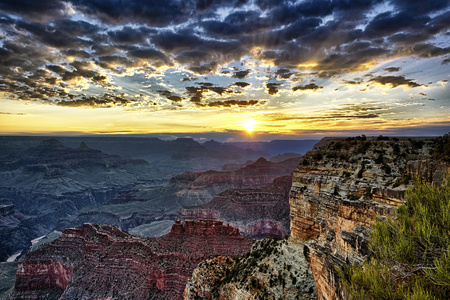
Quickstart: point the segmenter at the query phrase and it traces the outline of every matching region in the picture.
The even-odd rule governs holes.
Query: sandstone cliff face
[[[314,300],[316,296],[313,277],[302,254],[302,249],[294,246],[285,240],[265,239],[255,243],[250,251],[241,257],[230,258],[218,257],[204,261],[194,270],[193,275],[187,284],[184,294],[184,299],[232,299],[237,300],[260,299],[295,299]]]
[[[181,219],[219,219],[239,229],[242,234],[249,237],[256,238],[275,236],[279,238],[283,238],[289,235],[289,191],[291,186],[292,176],[284,176],[275,179],[272,184],[261,188],[239,189],[230,189],[223,192],[213,198],[209,203],[195,207],[180,208],[179,212]]]
[[[369,228],[377,215],[393,214],[398,206],[403,203],[406,188],[412,184],[411,178],[417,175],[438,182],[449,169],[446,165],[433,163],[428,159],[431,148],[431,143],[417,143],[413,141],[365,140],[361,138],[351,138],[334,141],[327,140],[324,146],[311,151],[302,159],[293,175],[293,182],[290,194],[291,235],[294,241],[311,241],[305,245],[305,255],[315,279],[318,299],[346,299],[347,295],[338,278],[334,268],[349,263],[360,261],[369,253],[368,240]]]
[[[10,299],[177,299],[181,299],[185,285],[193,270],[200,261],[218,255],[233,256],[242,254],[249,250],[253,242],[245,237],[240,236],[237,229],[223,224],[217,221],[190,221],[183,223],[179,222],[175,223],[170,234],[157,238],[145,238],[134,236],[108,225],[86,224],[77,228],[66,229],[58,239],[28,254],[19,264],[14,290]]]

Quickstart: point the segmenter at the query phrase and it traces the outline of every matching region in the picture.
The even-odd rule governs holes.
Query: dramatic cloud
[[[227,100],[223,101],[218,101],[210,102],[206,104],[205,105],[209,107],[233,107],[231,106],[245,107],[254,106],[258,104],[264,104],[265,102],[266,101],[252,100],[247,100],[249,101],[243,100]]]
[[[277,94],[279,90],[278,87],[282,85],[281,83],[266,83],[267,93],[270,95],[275,95]]]
[[[230,88],[232,86],[238,86],[236,87],[244,88],[250,86],[250,84],[246,82],[234,82],[231,86],[230,84]]]
[[[398,72],[402,69],[398,67],[390,67],[383,69],[388,72]]]
[[[59,102],[56,104],[60,106],[77,107],[105,108],[112,107],[118,105],[126,106],[134,100],[127,99],[122,96],[119,96],[111,94],[104,94],[98,97],[92,96],[83,96],[79,99],[68,100]]]
[[[311,83],[306,85],[300,86],[296,86],[292,88],[292,90],[293,92],[298,91],[303,91],[310,90],[314,91],[324,88],[321,86],[319,86],[314,83]]]
[[[369,80],[369,82],[372,82],[387,86],[390,88],[394,88],[400,86],[404,86],[412,88],[417,87],[424,86],[421,84],[419,84],[413,81],[413,79],[407,79],[403,76],[378,76]]]
[[[243,71],[238,71],[233,73],[232,77],[233,77],[241,79],[247,77],[250,72],[250,70],[245,70]]]
[[[308,110],[314,112],[323,109],[321,121],[332,117],[343,121],[334,123],[341,126],[348,116],[357,119],[377,119],[400,127],[422,115],[413,112],[423,105],[430,112],[425,118],[443,120],[450,87],[446,83],[450,69],[450,6],[448,0],[410,1],[402,0],[301,0],[184,0],[127,0],[5,0],[0,2],[0,96],[9,106],[26,104],[74,107],[98,107],[129,111],[155,109],[163,113],[202,111],[245,111],[277,113]],[[381,115],[376,111],[362,114],[332,111],[332,104],[351,99],[357,104],[378,97],[389,103],[395,100],[399,102],[390,116]],[[395,87],[416,88],[411,94]],[[397,113],[404,119],[393,122]],[[21,107],[13,111],[26,111]],[[431,103],[419,100],[436,100]]]

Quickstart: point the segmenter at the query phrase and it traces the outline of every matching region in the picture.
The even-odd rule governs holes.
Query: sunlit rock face
[[[393,214],[404,201],[406,189],[412,185],[412,178],[418,175],[437,184],[441,182],[445,173],[449,171],[449,165],[434,162],[429,158],[432,145],[428,142],[421,143],[405,140],[384,140],[357,138],[335,140],[327,140],[303,157],[293,175],[293,181],[290,193],[290,212],[292,241],[308,242],[305,247],[305,255],[315,279],[318,299],[346,299],[347,295],[335,271],[335,267],[361,260],[369,253],[368,242],[369,227],[374,221],[377,215]]]
[[[191,219],[219,219],[239,229],[242,235],[254,238],[273,237],[283,238],[289,235],[290,231],[289,224],[289,192],[292,180],[292,176],[282,176],[274,180],[272,184],[259,188],[235,189],[229,189],[217,195],[208,203],[200,206],[183,208],[179,209],[180,218],[188,220]]]
[[[145,238],[131,235],[112,226],[107,225],[87,224],[77,228],[66,229],[58,239],[30,253],[19,263],[14,290],[10,299],[181,299],[184,288],[194,269],[200,261],[218,255],[230,256],[241,255],[250,249],[253,241],[239,235],[238,230],[219,221],[188,221],[175,223],[170,233],[158,238]]]

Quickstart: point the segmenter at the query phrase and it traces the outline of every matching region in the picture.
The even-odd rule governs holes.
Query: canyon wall
[[[187,281],[198,263],[215,255],[233,256],[243,254],[250,249],[253,241],[241,236],[236,228],[225,226],[221,221],[195,221],[175,222],[170,233],[158,238],[146,238],[134,236],[109,225],[85,224],[81,227],[66,229],[58,239],[31,252],[19,263],[14,290],[10,299],[156,299],[181,299]]]
[[[179,210],[179,214],[181,218],[186,220],[193,219],[217,219],[238,228],[242,235],[254,238],[259,238],[271,236],[277,237],[281,239],[289,235],[290,231],[289,226],[289,192],[292,180],[292,176],[282,176],[274,180],[272,184],[259,188],[235,189],[229,189],[215,196],[210,202],[200,206],[181,208]]]
[[[293,182],[290,195],[291,240],[303,248],[303,243],[308,242],[305,246],[304,253],[315,279],[318,299],[347,299],[347,295],[334,268],[350,263],[359,262],[369,254],[368,239],[371,225],[377,216],[392,215],[404,201],[406,189],[412,186],[412,179],[418,175],[437,184],[441,182],[446,172],[450,170],[448,165],[434,162],[430,158],[432,143],[424,142],[389,140],[358,137],[338,140],[327,140],[322,147],[316,148],[303,157],[293,175]]]

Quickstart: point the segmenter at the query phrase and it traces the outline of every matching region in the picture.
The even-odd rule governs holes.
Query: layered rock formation
[[[243,235],[254,238],[259,238],[271,236],[282,238],[289,235],[290,230],[289,225],[289,191],[291,187],[292,176],[284,176],[275,179],[271,185],[259,188],[243,189],[229,189],[216,196],[208,203],[195,207],[180,208],[179,212],[181,219],[219,219],[233,226],[238,228]]]
[[[170,234],[157,238],[145,238],[134,236],[108,225],[86,224],[77,228],[66,229],[58,239],[28,254],[19,264],[14,290],[10,299],[160,299],[181,299],[186,282],[191,276],[193,270],[200,261],[218,255],[233,256],[243,254],[249,250],[253,242],[245,237],[240,236],[237,229],[215,221],[188,221],[175,223]]]
[[[119,192],[115,198],[109,201],[108,205],[83,209],[72,216],[60,220],[56,229],[78,226],[84,223],[98,222],[117,226],[125,231],[141,225],[166,220],[175,220],[180,206],[190,206],[199,205],[209,202],[214,196],[228,189],[242,189],[269,186],[278,176],[291,175],[297,164],[296,159],[291,159],[277,163],[269,162],[262,157],[258,161],[236,171],[230,172],[209,171],[203,172],[187,172],[173,177],[167,185],[158,187],[144,183],[134,185],[132,188]],[[254,218],[249,221],[255,223],[262,221],[258,224],[254,224],[247,228],[240,226],[243,224],[235,223],[245,232],[250,232],[250,235],[255,236],[260,232],[269,231],[271,227],[276,231],[275,235],[283,236],[289,231],[288,218],[288,197],[282,193],[287,192],[290,181],[286,181],[282,186],[283,192],[280,191],[280,184],[268,190],[254,190],[242,191],[247,196],[241,196],[252,202],[251,198],[257,197],[259,193],[265,194],[266,201],[264,205],[265,208],[260,210],[261,218]],[[273,214],[277,216],[267,218],[263,216]],[[268,199],[269,195],[273,193],[273,199]],[[270,211],[271,207],[279,211]],[[164,227],[161,232],[165,231]]]
[[[108,155],[98,150],[91,149],[83,141],[78,148],[70,148],[63,145],[59,140],[53,139],[43,140],[39,145],[23,151],[0,153],[0,198],[4,198],[6,202],[14,205],[14,214],[2,215],[0,222],[0,235],[3,245],[0,252],[0,261],[4,260],[6,256],[27,248],[31,239],[44,235],[56,228],[60,219],[75,213],[84,207],[101,205],[106,203],[116,196],[117,192],[133,183],[145,181],[149,185],[154,181],[158,181],[167,176],[167,172],[156,169],[144,160],[123,159],[118,156]]]
[[[255,243],[250,252],[239,258],[216,257],[200,263],[193,273],[192,277],[187,284],[184,294],[184,299],[232,299],[236,300],[261,299],[297,299],[312,300],[316,298],[313,276],[309,270],[300,248],[294,247],[285,240],[265,239]]]
[[[178,205],[187,206],[200,205],[208,202],[216,195],[228,189],[241,189],[268,186],[278,177],[292,174],[296,167],[298,160],[294,158],[277,163],[270,162],[263,158],[259,158],[255,163],[246,166],[236,171],[218,172],[220,171],[193,172],[189,172],[176,176],[172,178],[170,184],[165,187],[163,193],[176,196]]]
[[[370,227],[377,215],[393,214],[399,205],[403,203],[406,188],[412,184],[411,179],[417,175],[439,182],[449,170],[448,165],[433,163],[429,158],[432,148],[432,142],[423,142],[391,140],[384,138],[367,140],[363,137],[336,140],[328,140],[302,158],[293,176],[293,182],[290,195],[291,217],[291,234],[294,241],[311,241],[305,245],[305,255],[315,279],[318,299],[348,299],[334,268],[349,263],[361,261],[369,252],[367,239]]]

